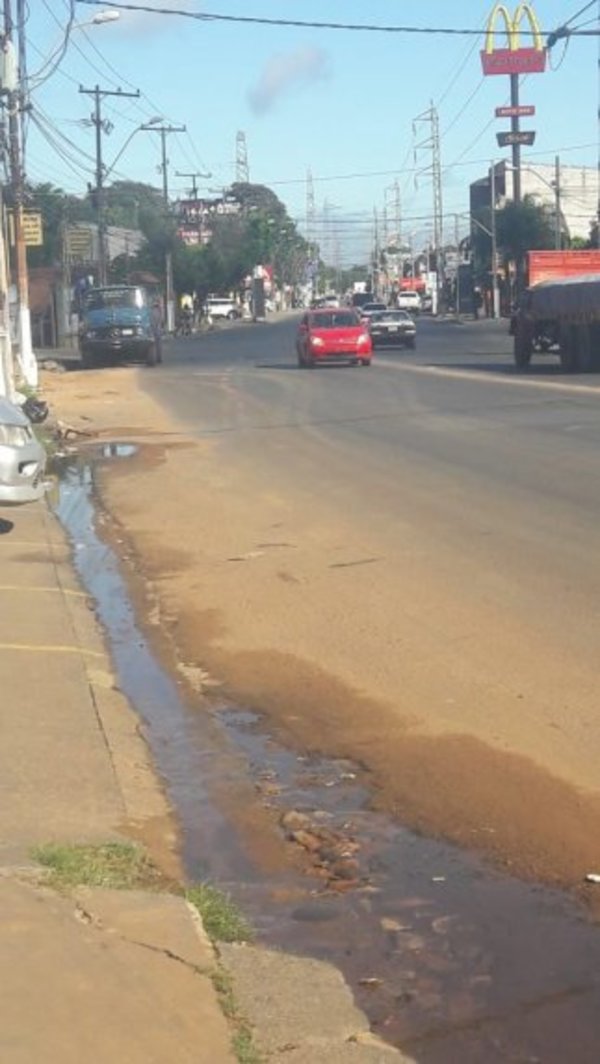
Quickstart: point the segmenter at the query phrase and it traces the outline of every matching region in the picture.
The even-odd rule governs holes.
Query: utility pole
[[[176,171],[176,176],[190,179],[192,183],[191,194],[193,199],[196,200],[198,195],[197,179],[208,179],[213,175],[210,173],[195,172],[191,173]]]
[[[500,315],[498,282],[497,269],[497,238],[496,215],[496,177],[495,162],[492,161],[490,170],[491,214],[491,258],[492,280],[492,295],[493,317],[497,319]]]
[[[433,199],[433,241],[436,264],[436,285],[438,297],[441,288],[442,276],[443,220],[443,199],[441,157],[441,143],[438,112],[432,101],[429,109],[417,117],[413,123],[413,130],[420,124],[428,124],[430,128],[430,135],[422,142],[415,145],[415,159],[418,149],[431,151],[431,165],[425,168],[425,172],[430,173],[432,177]]]
[[[373,260],[374,264],[373,269],[373,293],[376,298],[379,293],[379,223],[377,207],[373,207],[374,229],[374,247]]]
[[[250,180],[246,135],[243,131],[238,131],[236,137],[236,182],[248,184]]]
[[[459,215],[455,213],[455,233],[456,255],[456,266],[455,289],[455,312],[457,319],[460,315],[460,260],[461,262],[460,250]]]
[[[10,324],[10,314],[8,296],[7,253],[4,240],[4,225],[0,223],[0,396],[12,398],[15,386]],[[4,217],[4,209],[2,189],[0,185],[0,218]]]
[[[397,242],[397,246],[400,247],[402,243],[402,235],[401,231],[402,227],[401,206],[400,182],[396,179],[394,183],[394,218]]]
[[[555,177],[554,181],[555,201],[555,249],[560,250],[562,246],[562,230],[561,207],[561,175],[560,158],[558,154],[555,158]]]
[[[24,104],[24,70],[17,68],[18,72],[14,85],[10,86],[6,98],[8,117],[8,148],[10,180],[12,195],[15,253],[15,275],[18,303],[17,332],[21,373],[28,385],[36,388],[38,381],[38,367],[32,347],[27,258],[23,217],[24,193],[24,171],[22,153],[22,111]],[[4,35],[3,48],[4,56],[15,56],[13,39],[14,25],[11,0],[4,0]],[[25,58],[25,39],[24,34],[25,12],[22,0],[17,0],[18,55],[24,64]]]
[[[98,233],[98,282],[100,286],[106,285],[107,279],[106,216],[105,208],[104,183],[104,168],[102,150],[102,132],[110,132],[102,118],[102,99],[108,96],[134,98],[139,98],[140,94],[139,90],[132,92],[126,92],[120,89],[114,90],[102,89],[97,85],[92,89],[87,89],[80,86],[79,93],[94,97],[94,111],[91,117],[91,121],[95,127],[96,153],[96,174],[95,203]]]
[[[161,137],[161,165],[165,219],[169,214],[168,163],[167,152],[167,138],[169,134],[186,132],[186,125],[178,126],[166,125],[160,126],[148,124],[140,128],[145,131],[158,132]],[[165,257],[165,304],[167,333],[173,333],[175,325],[173,267],[172,250],[168,242]]]

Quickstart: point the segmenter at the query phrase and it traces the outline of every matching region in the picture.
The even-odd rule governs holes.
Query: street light
[[[104,176],[108,177],[115,167],[117,163],[124,153],[129,144],[135,135],[149,126],[153,126],[161,123],[163,120],[162,116],[153,116],[145,123],[135,128],[128,137],[110,166],[104,170]]]
[[[52,51],[39,70],[30,79],[32,88],[35,88],[41,77],[44,72],[53,63],[57,56],[62,57],[66,51],[71,35],[74,30],[84,29],[93,25],[99,25],[116,21],[120,19],[120,11],[113,9],[105,9],[100,11],[90,19],[82,22],[74,22],[58,45],[54,47]],[[45,81],[52,71],[41,80]]]

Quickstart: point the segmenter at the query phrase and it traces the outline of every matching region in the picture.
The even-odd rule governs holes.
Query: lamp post
[[[71,34],[76,30],[84,29],[91,26],[106,24],[116,21],[120,19],[120,12],[115,9],[105,9],[100,11],[91,18],[81,22],[74,22],[71,26],[68,32],[45,60],[39,70],[31,77],[29,85],[30,89],[34,89],[39,81],[45,81],[49,74],[42,77],[47,68],[51,66],[55,59],[66,52]]]

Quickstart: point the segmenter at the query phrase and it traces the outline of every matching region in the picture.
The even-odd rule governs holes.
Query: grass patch
[[[207,933],[213,941],[226,943],[247,942],[253,938],[253,929],[230,897],[211,884],[200,884],[186,890],[186,899],[195,906],[200,914]]]
[[[231,977],[220,967],[211,975],[213,985],[218,995],[221,1008],[225,1016],[233,1026],[232,1047],[239,1064],[264,1064],[264,1059],[255,1046],[251,1029],[243,1017],[239,1014],[234,995]]]
[[[233,1048],[238,1060],[239,1064],[263,1064],[263,1058],[254,1045],[251,1032],[246,1026],[241,1026],[234,1036],[232,1042]]]
[[[81,885],[119,889],[149,888],[160,884],[161,875],[141,848],[129,843],[107,843],[99,845],[69,845],[49,844],[36,848],[32,855],[48,872],[47,883],[57,889],[64,890]]]

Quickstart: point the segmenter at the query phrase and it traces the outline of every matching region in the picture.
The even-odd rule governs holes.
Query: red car
[[[353,308],[323,308],[305,313],[299,326],[296,344],[299,366],[312,368],[321,363],[343,361],[353,365],[370,366],[372,357],[372,342],[369,333],[361,322],[358,313]]]

